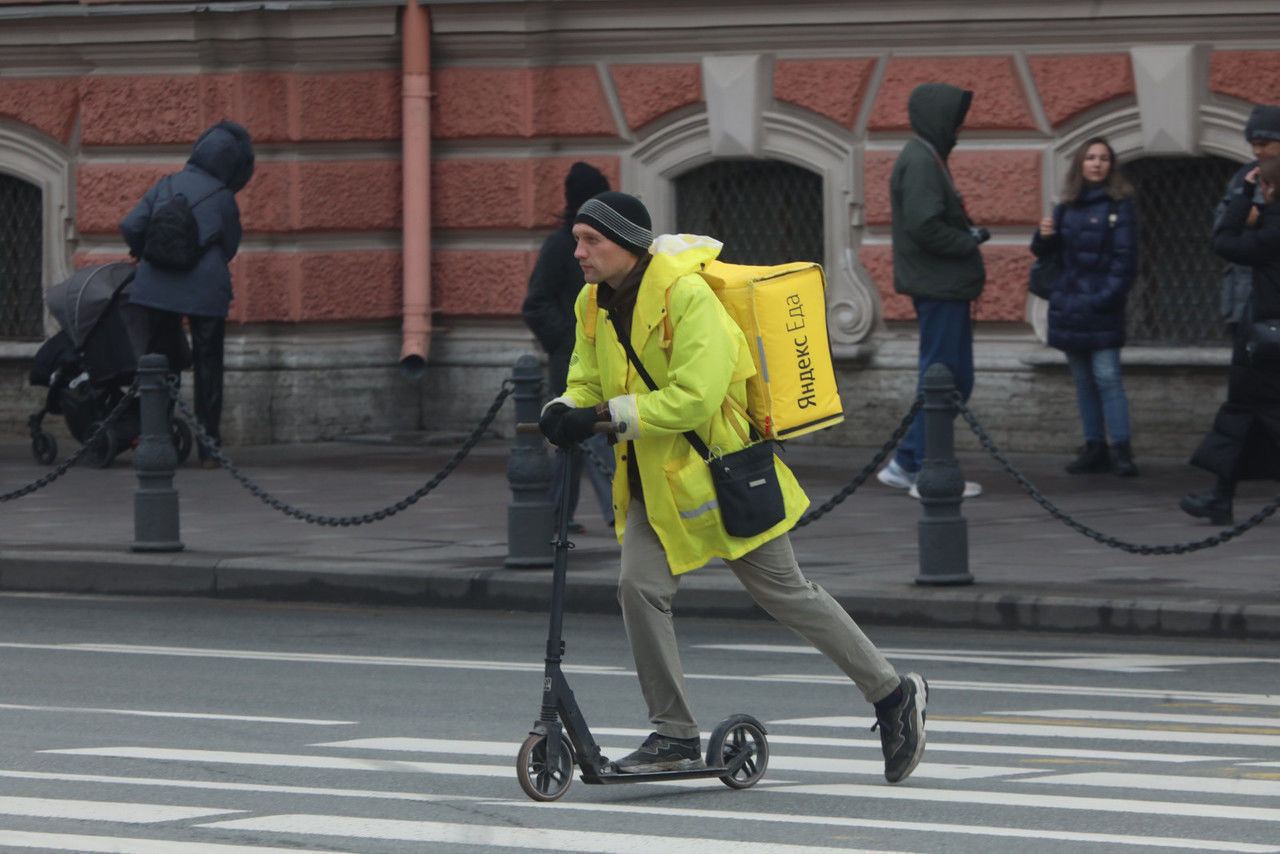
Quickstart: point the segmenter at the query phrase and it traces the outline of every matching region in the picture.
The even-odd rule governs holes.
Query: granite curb
[[[9,548],[0,551],[0,591],[20,592],[264,599],[305,602],[341,602],[544,612],[550,603],[550,570],[500,569],[501,558],[477,558],[448,567],[424,567],[419,563],[287,555],[200,554],[183,552],[152,554]],[[1280,639],[1280,606],[1214,599],[1162,599],[1138,596],[1093,597],[1012,591],[993,585],[946,587],[874,584],[823,585],[857,621],[864,624],[1015,631],[1098,632],[1122,635],[1210,637],[1265,640]],[[728,573],[707,572],[684,582],[675,608],[681,615],[733,619],[768,619]],[[571,569],[566,610],[572,613],[617,613],[614,573],[609,567]]]

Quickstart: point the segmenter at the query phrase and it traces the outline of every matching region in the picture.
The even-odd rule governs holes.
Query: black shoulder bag
[[[758,535],[782,521],[787,513],[775,464],[775,458],[771,441],[760,442],[726,455],[715,455],[695,432],[691,430],[683,434],[709,467],[724,529],[730,536],[744,538]],[[650,389],[657,392],[658,387],[639,359],[614,314],[610,313],[616,334],[630,361]]]

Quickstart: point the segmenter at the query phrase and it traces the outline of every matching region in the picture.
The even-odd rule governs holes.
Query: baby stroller
[[[128,303],[128,293],[135,269],[134,264],[119,262],[83,268],[48,291],[46,303],[62,330],[43,344],[36,354],[28,377],[33,386],[48,387],[44,408],[28,418],[33,454],[38,463],[51,464],[58,454],[56,438],[41,428],[46,413],[64,416],[69,431],[78,442],[86,443],[122,398],[133,381],[141,356],[145,353],[149,332],[145,309]],[[106,427],[86,451],[85,459],[94,467],[107,467],[119,453],[134,446],[140,432],[140,405],[135,397],[116,421]],[[171,416],[170,431],[180,463],[188,457],[192,444],[192,431],[183,420]]]

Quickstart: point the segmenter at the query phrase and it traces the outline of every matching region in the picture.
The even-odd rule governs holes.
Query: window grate
[[[43,237],[42,230],[42,193],[39,187],[12,176],[0,174],[0,338],[38,339],[44,336],[42,276]]]
[[[822,262],[824,257],[823,190],[821,176],[803,168],[778,161],[758,160],[721,160],[704,165],[682,175],[676,180],[677,226],[680,232],[709,235],[724,243],[719,259],[730,263],[768,265],[797,261]]]
[[[1128,302],[1128,339],[1135,344],[1162,345],[1221,345],[1227,341],[1227,332],[1218,309],[1225,263],[1212,249],[1212,223],[1216,205],[1223,196],[1228,181],[1241,164],[1220,157],[1144,158],[1125,165],[1124,172],[1135,187],[1140,236],[1139,272]]]

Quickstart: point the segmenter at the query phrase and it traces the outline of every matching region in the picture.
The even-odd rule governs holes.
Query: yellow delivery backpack
[[[795,437],[840,423],[844,417],[838,392],[826,324],[825,280],[821,266],[811,262],[796,262],[775,266],[750,266],[711,261],[700,272],[747,339],[757,374],[747,379],[747,415],[762,438],[780,440]],[[597,306],[595,285],[589,287],[583,326],[589,339],[594,340]],[[663,341],[672,340],[668,310]]]
[[[764,439],[787,439],[838,424],[844,417],[837,387],[826,322],[825,278],[820,264],[802,261],[776,266],[746,266],[713,261],[706,264],[701,273],[747,338],[758,373],[747,380],[747,413]]]

